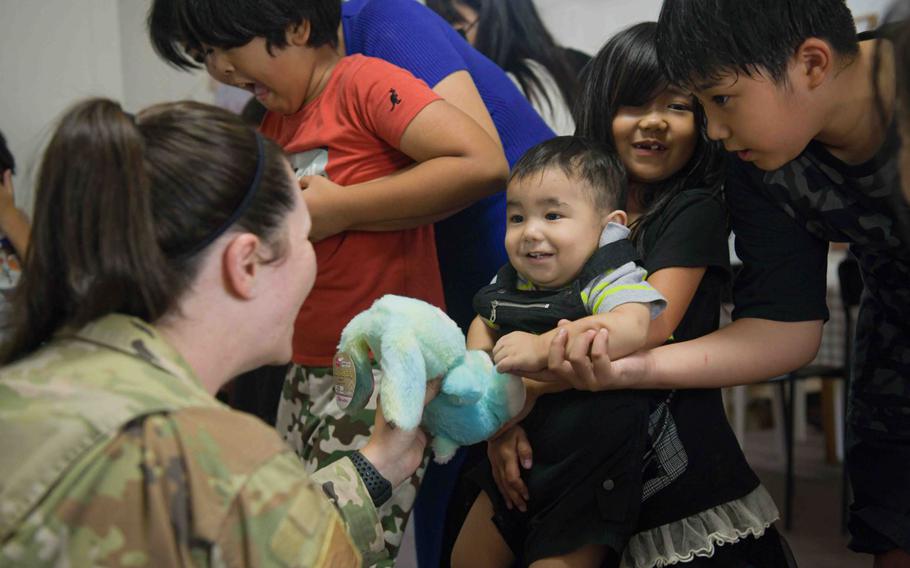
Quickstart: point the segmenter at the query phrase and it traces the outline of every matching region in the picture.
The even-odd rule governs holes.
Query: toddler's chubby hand
[[[512,332],[500,338],[493,347],[492,356],[497,369],[500,373],[516,373],[541,371],[548,366],[549,342],[540,336],[524,332]]]
[[[310,240],[316,242],[340,233],[348,229],[345,217],[339,213],[333,205],[333,193],[344,187],[321,175],[301,176],[298,181],[311,216],[312,226],[310,233]]]

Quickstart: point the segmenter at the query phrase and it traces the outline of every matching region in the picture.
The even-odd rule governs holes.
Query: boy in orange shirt
[[[340,58],[335,51],[341,3],[268,0],[251,9],[241,2],[219,0],[177,1],[159,14],[180,14],[180,21],[170,22],[186,40],[187,51],[217,80],[251,91],[268,110],[260,130],[283,145],[297,173],[313,220],[312,231],[319,268],[316,282],[295,323],[293,366],[279,410],[279,430],[312,470],[365,443],[374,419],[375,399],[366,410],[348,417],[334,402],[331,362],[343,326],[383,294],[393,293],[417,298],[444,307],[432,223],[500,189],[509,170],[501,149],[472,119],[444,101],[407,72],[384,61],[358,55]],[[422,467],[409,484],[403,484],[383,509],[390,560],[394,558],[422,473]],[[176,64],[191,62],[163,46],[157,46],[163,56]]]

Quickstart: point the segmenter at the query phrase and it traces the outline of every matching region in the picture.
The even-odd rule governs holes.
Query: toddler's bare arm
[[[588,330],[607,329],[610,334],[609,352],[611,359],[619,358],[634,352],[644,347],[647,341],[650,319],[650,308],[647,304],[637,303],[626,303],[618,306],[609,312],[585,317],[575,321],[565,323],[558,328],[539,336],[518,332],[506,335],[497,342],[493,349],[493,357],[498,369],[502,372],[538,372],[546,369],[550,345],[558,330],[564,328],[568,333],[569,349],[573,340]]]
[[[485,324],[480,316],[476,316],[472,322],[469,328],[466,339],[466,345],[468,349],[473,349],[485,351],[490,354],[497,339],[495,331]]]

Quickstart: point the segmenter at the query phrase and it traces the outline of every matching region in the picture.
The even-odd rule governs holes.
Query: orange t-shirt
[[[415,116],[429,104],[440,99],[427,85],[404,70],[380,59],[353,54],[340,60],[321,94],[293,115],[286,116],[268,111],[260,128],[263,134],[277,141],[287,153],[292,166],[299,175],[324,175],[342,187],[387,176],[412,164],[413,160],[399,150],[401,136]],[[432,224],[413,229],[383,232],[347,231],[315,244],[318,267],[315,285],[296,319],[292,361],[305,366],[329,367],[343,328],[353,316],[370,307],[373,301],[386,294],[397,294],[417,298],[445,308]]]

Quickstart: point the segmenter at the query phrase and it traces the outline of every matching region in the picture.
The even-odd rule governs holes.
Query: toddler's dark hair
[[[859,53],[853,17],[844,0],[664,0],[658,21],[657,42],[658,56],[671,83],[697,87],[712,86],[724,73],[733,72],[752,77],[760,73],[766,74],[778,84],[785,82],[789,61],[806,39],[815,37],[827,41],[839,55],[852,59]]]
[[[315,48],[324,45],[336,46],[341,14],[341,0],[154,0],[147,21],[151,42],[156,52],[174,66],[185,69],[201,67],[201,62],[187,53],[201,53],[203,45],[227,49],[242,46],[257,37],[264,37],[270,55],[273,47],[281,48],[287,46],[286,35],[287,30],[308,21],[311,27],[308,45]]]
[[[625,169],[618,155],[600,143],[590,139],[574,136],[559,136],[538,144],[526,152],[513,167],[508,183],[526,178],[552,168],[560,168],[569,180],[582,182],[597,211],[606,212],[625,208],[627,188],[627,178]]]

